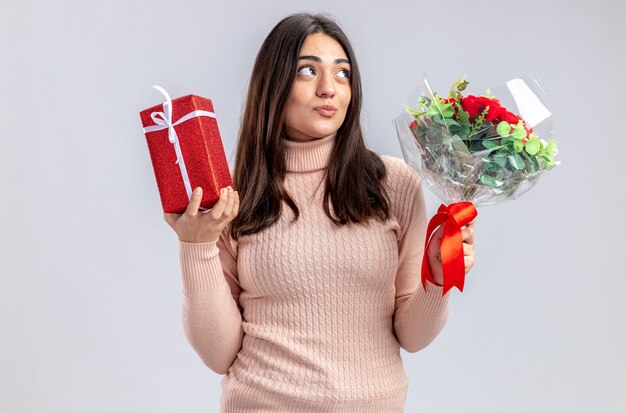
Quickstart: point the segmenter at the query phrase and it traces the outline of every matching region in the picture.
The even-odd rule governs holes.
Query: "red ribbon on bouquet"
[[[440,250],[443,272],[443,295],[452,288],[457,287],[462,293],[465,279],[465,270],[461,227],[473,221],[478,213],[474,206],[471,202],[461,202],[457,203],[453,203],[447,206],[442,204],[435,215],[431,219],[428,225],[425,243],[422,265],[422,283],[425,290],[427,280],[435,284],[428,262],[428,246],[432,235],[436,228],[443,224],[444,225],[443,234],[441,241]]]

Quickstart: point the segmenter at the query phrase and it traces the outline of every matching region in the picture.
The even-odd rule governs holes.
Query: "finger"
[[[228,218],[226,218],[225,222],[228,223],[232,221],[237,216],[239,209],[239,203],[240,205],[239,199],[239,195],[237,191],[233,191],[234,196],[234,200],[232,210]]]
[[[231,190],[228,194],[227,203],[224,210],[223,215],[224,219],[229,219],[232,215],[235,202],[236,194],[232,191]]]
[[[197,187],[194,191],[185,212],[187,215],[192,216],[192,217],[197,215],[198,211],[202,198],[202,189],[201,187]]]
[[[463,243],[463,255],[466,257],[474,254],[474,249],[473,245],[465,243]]]
[[[468,257],[464,257],[465,273],[467,274],[473,266],[474,264],[474,255]]]
[[[222,188],[220,191],[220,197],[217,203],[214,205],[209,214],[215,221],[221,218],[227,203],[227,195],[228,191],[227,188]]]
[[[239,209],[239,205],[240,203],[238,191],[235,191],[235,204],[233,212],[235,217],[238,213]]]
[[[471,244],[475,243],[474,242],[474,231],[472,227],[468,227],[461,230],[462,234],[462,241]]]

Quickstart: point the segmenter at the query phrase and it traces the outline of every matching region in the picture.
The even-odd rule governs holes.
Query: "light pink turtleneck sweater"
[[[373,219],[366,225],[335,226],[322,210],[325,169],[335,138],[331,137],[304,143],[285,140],[287,175],[284,183],[300,210],[299,220],[291,224],[292,212],[284,203],[281,219],[271,227],[234,242],[224,233],[216,243],[180,243],[184,301],[183,320],[185,333],[191,345],[210,369],[225,376],[222,380],[221,413],[263,412],[316,412],[392,413],[403,411],[408,383],[400,354],[400,346],[411,353],[422,349],[437,336],[447,318],[449,293],[442,297],[442,287],[429,284],[426,292],[419,282],[427,220],[420,178],[402,160],[382,155],[387,171],[386,183],[391,199],[392,218],[383,224]]]

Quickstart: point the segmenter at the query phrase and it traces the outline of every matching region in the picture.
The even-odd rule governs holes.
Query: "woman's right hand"
[[[194,191],[186,210],[183,214],[165,213],[163,218],[174,230],[181,241],[199,243],[218,241],[217,240],[224,227],[237,216],[239,205],[239,198],[238,193],[229,186],[220,190],[220,198],[213,208],[207,211],[199,211],[200,204],[202,199],[202,187],[197,187]]]

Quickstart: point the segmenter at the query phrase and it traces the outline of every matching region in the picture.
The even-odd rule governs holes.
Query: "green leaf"
[[[524,129],[522,125],[521,127],[518,125],[513,128],[513,130],[512,135],[515,139],[520,140],[526,137],[527,133],[525,129]]]
[[[522,140],[516,140],[513,142],[514,150],[519,153],[520,151],[521,153],[524,148],[524,144],[520,141]]]
[[[497,132],[500,136],[504,137],[508,137],[510,134],[511,129],[511,125],[507,122],[503,121],[498,124],[497,128]]]
[[[463,138],[465,138],[468,136],[470,129],[467,125],[463,124],[460,130],[457,134],[458,135]]]
[[[540,154],[539,157],[543,160],[550,165],[553,163],[553,160],[551,156],[547,154]]]
[[[426,109],[425,114],[430,117],[432,117],[437,115],[441,116],[440,111],[437,105],[431,105]]]
[[[481,183],[488,186],[496,188],[504,184],[503,183],[503,182],[498,180],[494,177],[489,175],[482,175],[480,178]]]
[[[423,108],[425,108],[431,106],[431,99],[425,96],[422,96],[419,101],[418,105]]]
[[[452,136],[451,139],[451,145],[453,149],[457,152],[464,153],[462,154],[470,155],[471,153],[463,141],[457,136]]]
[[[509,162],[515,169],[520,170],[524,169],[525,165],[525,163],[522,157],[518,154],[514,154],[509,156],[508,157]]]
[[[540,142],[536,139],[531,139],[526,143],[525,148],[526,152],[530,155],[535,155],[539,152],[540,148]]]
[[[486,171],[491,172],[497,172],[500,168],[500,167],[497,163],[488,161],[485,161],[484,163],[485,169]]]
[[[497,152],[493,157],[493,161],[501,167],[503,167],[506,165],[507,161],[507,156],[506,152],[500,151],[502,152]]]
[[[452,84],[450,91],[450,96],[454,96],[458,94],[458,92],[465,90],[469,82],[465,81],[465,76],[462,76],[462,77]]]
[[[527,163],[527,165],[529,165],[532,172],[534,172],[540,169],[539,165],[535,157],[531,157]]]
[[[558,154],[558,150],[557,148],[556,141],[552,140],[549,140],[547,143],[546,148],[547,146],[547,150],[550,154],[550,155],[554,156]]]
[[[423,114],[423,112],[419,112],[421,111],[415,109],[408,105],[405,105],[405,110],[414,117]]]
[[[458,121],[461,123],[469,125],[469,113],[461,109],[459,109],[457,117]]]
[[[501,140],[501,144],[504,145],[510,144],[511,145],[513,144],[514,140],[513,138],[509,136],[510,137],[505,137]]]
[[[441,104],[441,111],[444,117],[452,117],[454,114],[454,109],[451,104]]]
[[[452,118],[450,118],[446,117],[445,119],[444,117],[445,124],[449,126],[461,126]]]
[[[483,139],[482,144],[486,149],[491,149],[496,148],[500,146],[498,141],[493,140],[484,140]]]

